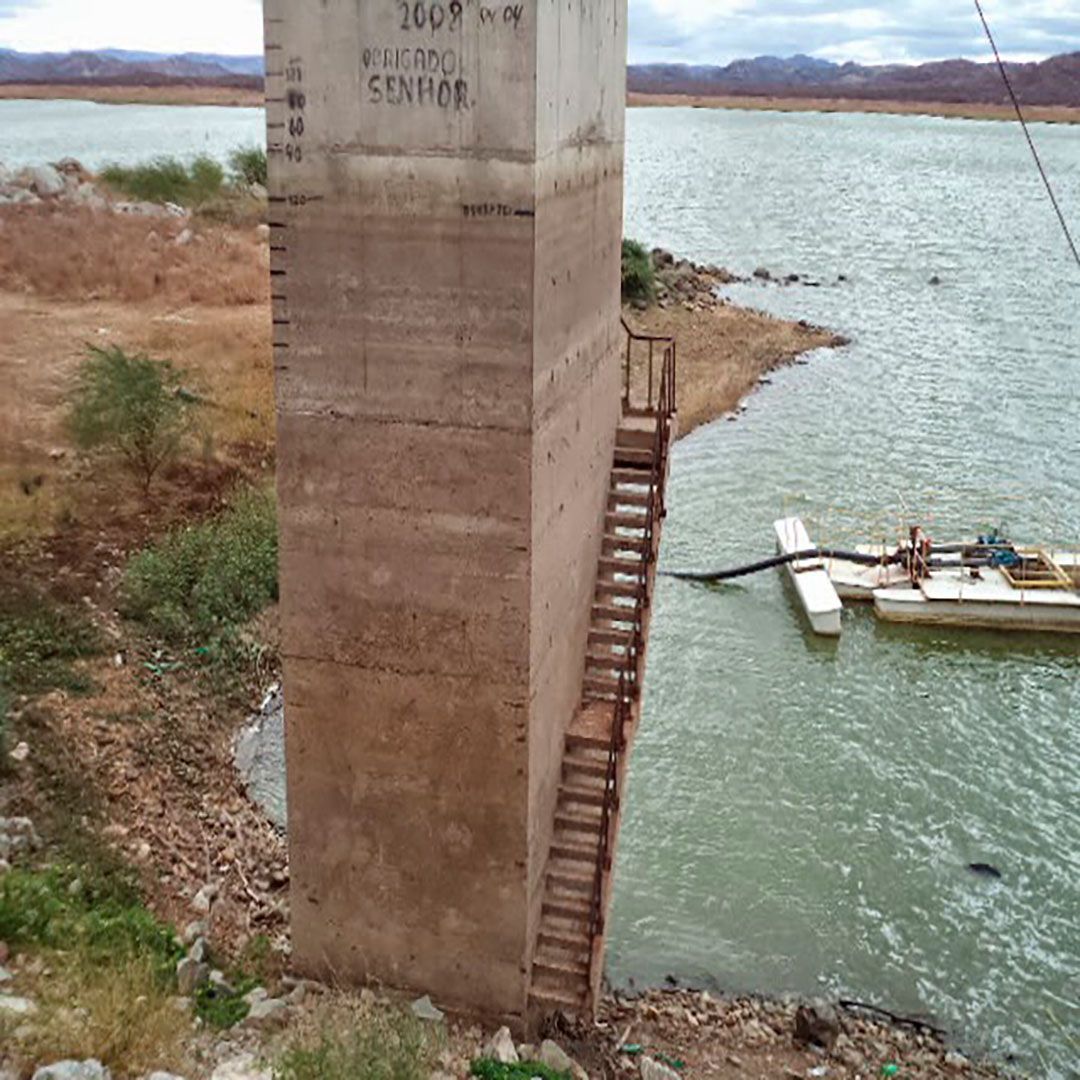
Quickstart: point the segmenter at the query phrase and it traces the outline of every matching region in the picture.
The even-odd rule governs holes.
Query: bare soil
[[[1012,106],[977,103],[932,102],[835,98],[799,98],[795,97],[675,94],[650,94],[633,92],[628,95],[628,106],[633,107],[681,107],[789,112],[870,113],[904,115],[921,115],[978,120],[1016,120]],[[1080,107],[1066,106],[1031,106],[1024,109],[1028,121],[1073,124],[1080,123]]]
[[[0,99],[47,100],[85,100],[108,104],[202,105],[234,107],[264,107],[265,97],[263,90],[228,86],[217,86],[204,84],[147,86],[100,85],[86,84],[11,84],[0,84]]]

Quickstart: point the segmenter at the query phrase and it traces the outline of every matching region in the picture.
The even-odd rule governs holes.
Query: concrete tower
[[[566,730],[578,706],[620,401],[620,244],[622,231],[626,0],[423,0],[266,0],[274,319],[279,416],[279,482],[294,957],[301,970],[428,991],[447,1007],[515,1020],[525,1013]]]

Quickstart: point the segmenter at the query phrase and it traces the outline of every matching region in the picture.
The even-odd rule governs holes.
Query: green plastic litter
[[[656,1056],[659,1061],[678,1071],[683,1071],[686,1067],[686,1063],[682,1060],[669,1057],[663,1054],[657,1054]]]
[[[643,1046],[639,1044],[624,1044],[621,1049],[622,1053],[633,1056],[642,1054],[644,1050]]]
[[[882,1075],[885,1077],[894,1077],[898,1075],[900,1071],[900,1066],[895,1063],[887,1063],[882,1068]]]

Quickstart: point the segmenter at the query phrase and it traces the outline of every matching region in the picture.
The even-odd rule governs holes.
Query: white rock
[[[207,935],[208,931],[208,925],[204,920],[190,922],[185,928],[181,937],[182,943],[187,946],[193,945],[198,939]]]
[[[11,1018],[34,1015],[37,1011],[37,1007],[34,1002],[27,998],[4,995],[0,995],[0,1017]]]
[[[207,964],[193,960],[186,957],[177,964],[176,974],[178,990],[180,994],[189,996],[195,992],[202,984],[206,982],[210,972]]]
[[[11,865],[6,859],[0,858],[0,875],[3,875],[11,870]]]
[[[260,200],[264,200],[268,199],[268,192],[266,187],[259,183],[252,183],[249,189],[251,196]]]
[[[0,984],[3,984],[12,981],[13,977],[10,971],[0,965]]]
[[[245,1026],[261,1028],[275,1027],[284,1024],[288,1017],[289,1009],[287,1002],[279,999],[268,999],[257,1001],[251,1005],[249,1013],[244,1022]]]
[[[10,758],[16,762],[21,764],[28,760],[30,753],[29,745],[25,741],[19,743],[10,753]]]
[[[177,204],[167,201],[164,205],[164,210],[171,216],[181,218],[185,218],[189,216],[189,212],[183,207]]]
[[[108,201],[93,184],[82,183],[75,186],[67,198],[72,204],[98,210],[106,209]]]
[[[967,1068],[969,1064],[968,1059],[963,1055],[955,1051],[948,1051],[944,1058],[944,1064],[951,1069],[959,1071]]]
[[[444,1017],[443,1012],[436,1007],[429,996],[425,996],[412,1002],[411,1009],[413,1015],[422,1020],[436,1023],[442,1021]]]
[[[198,964],[203,964],[207,962],[209,958],[209,947],[205,937],[198,937],[192,944],[188,953],[188,958]]]
[[[157,1071],[148,1075],[144,1080],[183,1080],[185,1079],[174,1074],[158,1071]]]
[[[180,246],[182,247],[190,245],[194,238],[194,232],[189,228],[185,228],[176,238],[174,242],[176,246]]]
[[[33,1075],[33,1080],[111,1080],[111,1073],[98,1061],[93,1059],[84,1061],[63,1061],[38,1069]]]
[[[665,1065],[649,1057],[642,1057],[640,1061],[640,1073],[642,1080],[681,1080],[679,1073]]]
[[[31,169],[31,188],[41,197],[55,197],[64,192],[65,188],[64,178],[56,169],[49,165],[41,165]]]
[[[217,897],[219,889],[217,885],[213,883],[209,883],[201,888],[194,896],[191,903],[192,909],[201,914],[209,914],[214,899]]]
[[[269,1069],[260,1069],[254,1054],[245,1054],[219,1065],[212,1074],[211,1080],[272,1080],[272,1075]]]
[[[244,995],[244,999],[250,1006],[254,1006],[257,1002],[268,1000],[269,996],[268,991],[262,987],[256,987]]]
[[[512,1037],[508,1027],[502,1027],[489,1041],[482,1052],[482,1057],[496,1061],[503,1064],[515,1064],[519,1062],[519,1057]]]
[[[265,223],[261,223],[256,228],[256,232],[257,238],[263,241],[269,241],[271,234],[270,226]]]
[[[558,1044],[551,1040],[543,1040],[539,1050],[537,1060],[541,1063],[560,1073],[573,1072],[575,1063]]]

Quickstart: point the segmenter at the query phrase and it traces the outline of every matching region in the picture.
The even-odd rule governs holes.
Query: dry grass
[[[101,103],[116,104],[202,105],[236,107],[263,107],[266,97],[262,89],[238,87],[203,85],[182,85],[151,87],[143,86],[111,86],[44,84],[0,84],[0,99],[77,100],[88,100]]]
[[[192,1018],[175,1004],[171,990],[164,986],[148,960],[136,958],[108,968],[74,957],[59,955],[52,958],[50,975],[41,977],[32,994],[39,1004],[39,1014],[23,1028],[16,1047],[25,1068],[65,1059],[98,1059],[118,1076],[138,1077],[156,1069],[183,1074],[190,1065],[186,1048],[192,1033]]]
[[[249,305],[268,301],[267,263],[254,232],[196,226],[195,242],[180,246],[175,241],[187,226],[182,219],[150,218],[44,206],[7,208],[0,216],[0,289],[11,292],[30,292],[56,300],[121,300],[129,303],[161,300],[171,303]]]
[[[655,305],[645,312],[626,311],[626,319],[636,330],[648,334],[674,336],[678,344],[679,427],[681,436],[734,410],[767,372],[794,361],[800,354],[816,348],[835,347],[844,341],[827,330],[782,320],[754,311],[727,304],[690,311],[679,304],[663,310]],[[639,346],[635,351],[635,384],[645,385],[648,352]],[[659,364],[660,349],[655,356]]]

